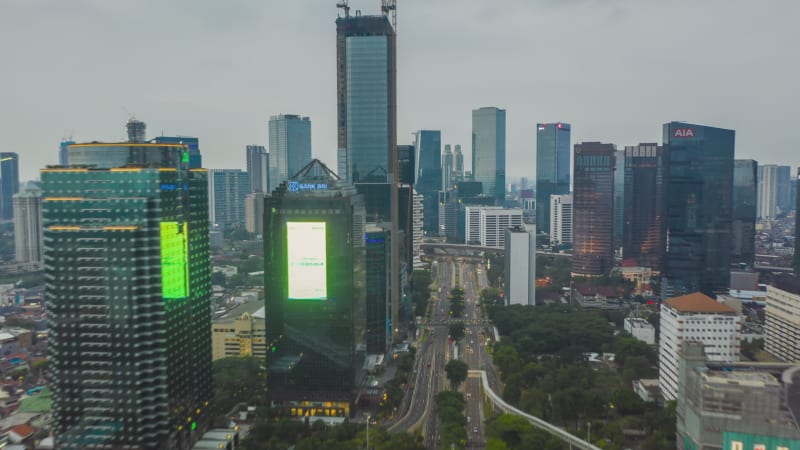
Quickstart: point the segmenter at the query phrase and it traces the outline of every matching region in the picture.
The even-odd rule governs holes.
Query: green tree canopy
[[[467,364],[460,360],[450,360],[445,366],[445,371],[447,377],[450,382],[453,389],[457,389],[460,384],[467,379],[468,372],[469,368]]]

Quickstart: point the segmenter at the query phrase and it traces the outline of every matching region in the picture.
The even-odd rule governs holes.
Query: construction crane
[[[349,17],[350,8],[348,2],[349,4],[349,0],[342,0],[342,1],[336,4],[337,8],[343,9],[345,14],[345,18]]]
[[[396,0],[381,0],[381,11],[384,16],[388,16],[391,11],[391,23],[396,32],[397,24],[397,14],[396,16],[397,11]]]

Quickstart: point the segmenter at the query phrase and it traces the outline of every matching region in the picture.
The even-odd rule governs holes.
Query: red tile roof
[[[19,436],[24,439],[30,436],[34,433],[35,429],[29,425],[25,424],[21,424],[11,428],[9,431],[13,432]]]
[[[730,307],[711,298],[699,292],[689,294],[669,299],[665,302],[679,312],[690,313],[729,313],[736,314],[735,310]]]

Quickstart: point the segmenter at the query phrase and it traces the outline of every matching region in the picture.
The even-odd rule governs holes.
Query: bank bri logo
[[[310,190],[323,190],[328,189],[327,183],[304,183],[296,181],[289,181],[288,186],[288,190],[291,192],[296,192]]]

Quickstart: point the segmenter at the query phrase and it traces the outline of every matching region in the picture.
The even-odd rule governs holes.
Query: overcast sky
[[[566,121],[572,123],[573,143],[591,139],[623,145],[661,140],[661,123],[676,119],[737,130],[736,157],[796,166],[800,161],[797,131],[800,120],[800,2],[796,0],[398,0],[398,144],[410,143],[414,129],[441,129],[444,143],[461,144],[468,160],[471,146],[471,110],[484,105],[507,109],[507,164],[509,177],[535,174],[535,122]],[[69,0],[0,0],[0,150],[20,153],[21,179],[38,178],[38,168],[57,162],[58,142],[69,135],[78,141],[126,139],[124,125],[131,113],[148,124],[148,136],[177,134],[198,136],[206,168],[237,168],[245,166],[244,149],[247,144],[267,145],[267,122],[269,115],[292,113],[311,116],[313,154],[335,168],[336,130],[335,30],[336,0]],[[366,14],[379,14],[380,0],[352,0],[350,5]]]

